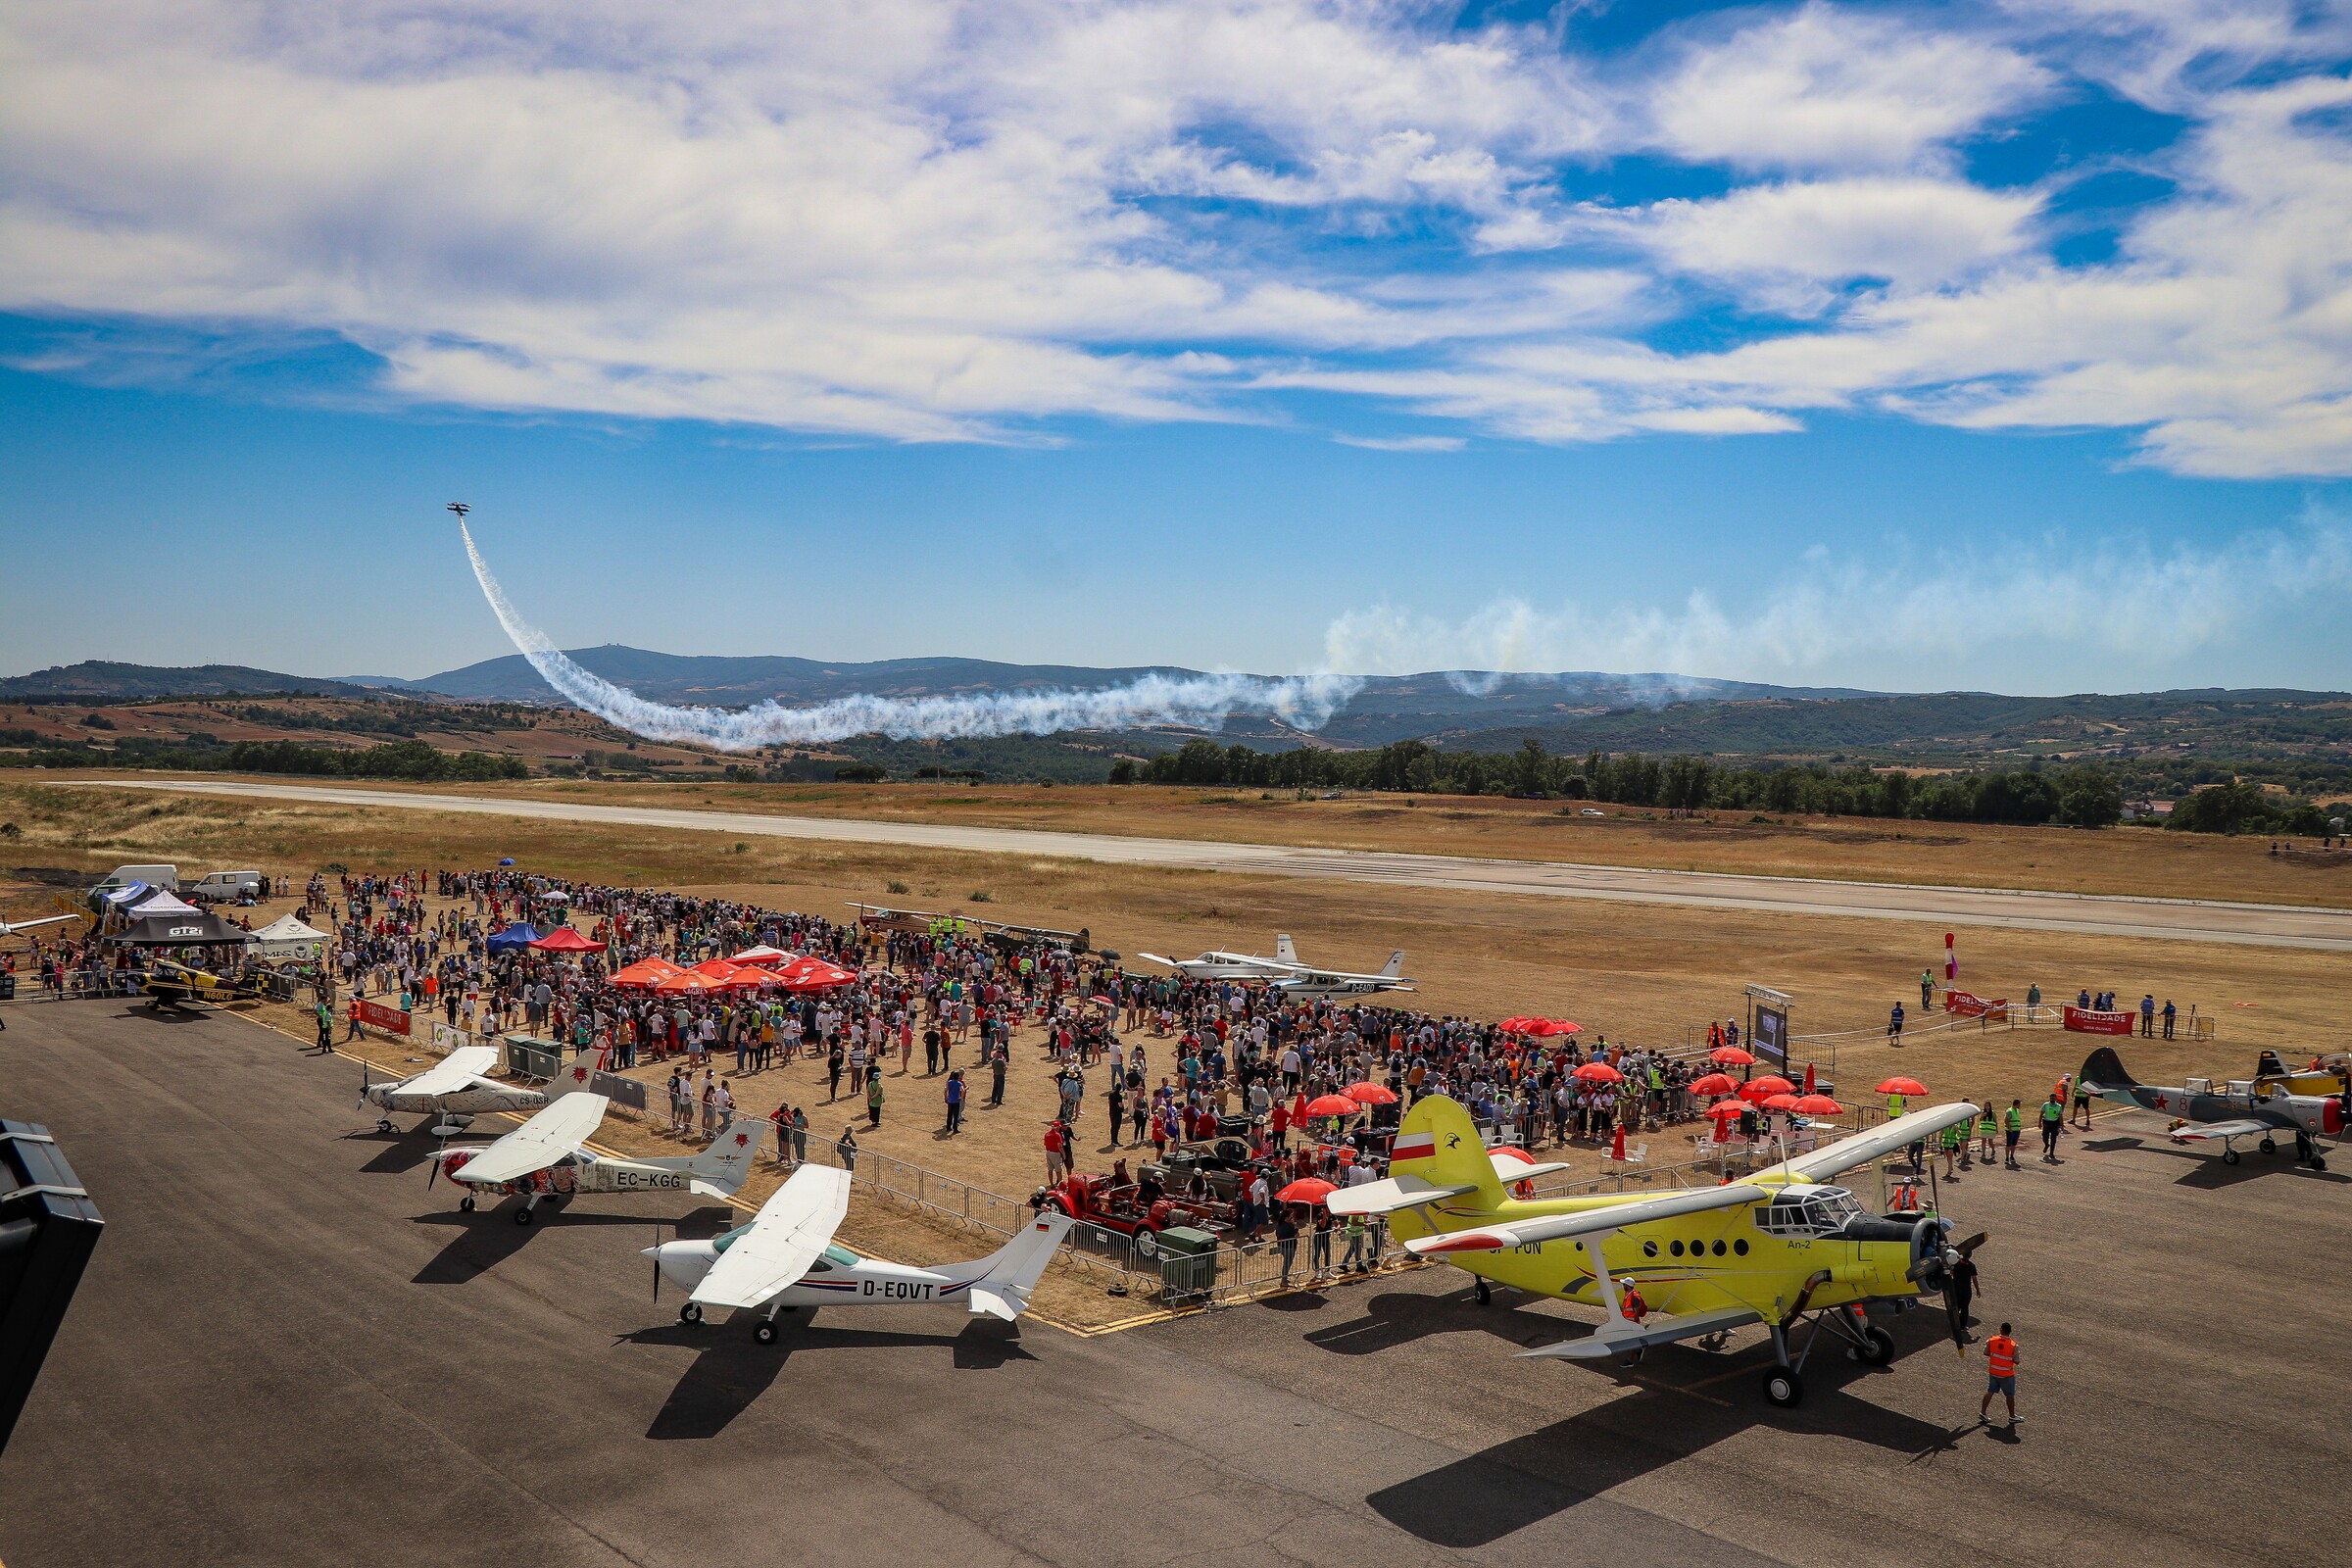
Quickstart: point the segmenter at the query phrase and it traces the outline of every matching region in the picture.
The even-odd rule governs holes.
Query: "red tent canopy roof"
[[[570,953],[601,953],[607,951],[607,944],[591,940],[569,926],[559,926],[548,934],[528,944],[532,950]]]

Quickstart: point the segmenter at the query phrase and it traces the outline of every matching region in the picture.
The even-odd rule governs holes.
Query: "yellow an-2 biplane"
[[[1949,1223],[1934,1213],[1889,1219],[1869,1215],[1851,1192],[1827,1181],[1977,1116],[1977,1106],[1958,1102],[1911,1112],[1732,1184],[1653,1196],[1611,1194],[1514,1201],[1464,1107],[1442,1096],[1417,1101],[1401,1121],[1388,1179],[1330,1194],[1333,1212],[1388,1215],[1393,1233],[1416,1255],[1441,1258],[1475,1275],[1483,1301],[1493,1281],[1534,1294],[1603,1307],[1607,1317],[1592,1335],[1523,1354],[1575,1359],[1636,1358],[1649,1346],[1692,1339],[1720,1340],[1735,1328],[1760,1323],[1770,1329],[1777,1363],[1764,1378],[1764,1393],[1775,1405],[1792,1406],[1802,1398],[1801,1367],[1821,1327],[1828,1326],[1867,1364],[1884,1364],[1895,1354],[1892,1336],[1865,1320],[1869,1304],[1905,1302],[1945,1287],[1950,1266],[1984,1242],[1983,1234],[1950,1244]],[[1955,1343],[1966,1343],[1962,1307],[1947,1292],[1945,1305]],[[1809,1315],[1815,1327],[1792,1358],[1790,1333]]]

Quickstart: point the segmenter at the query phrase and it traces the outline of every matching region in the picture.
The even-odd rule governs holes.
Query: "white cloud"
[[[1432,435],[1387,437],[1364,436],[1341,433],[1332,438],[1339,443],[1374,451],[1414,454],[1448,453],[1461,450],[1467,444],[1463,438]]]
[[[1864,409],[1981,427],[2136,430],[2152,463],[2206,475],[2352,474],[2352,86],[2312,63],[2346,42],[2341,14],[2275,0],[2071,0],[2057,8],[1848,11],[1817,3],[1671,27],[1654,45],[1597,60],[1534,27],[1464,25],[1412,0],[880,0],[850,13],[814,0],[730,0],[657,9],[612,0],[87,1],[0,18],[0,308],[270,333],[336,333],[380,355],[390,394],[474,406],[706,418],[908,440],[1030,439],[1047,420],[1269,418],[1282,392],[1336,391],[1520,439],[1567,443],[1653,432],[1775,433],[1818,410]],[[1969,182],[1955,153],[2089,75],[2187,116],[2191,132],[2150,163],[2179,188],[2131,218],[2111,262],[2059,266],[2043,248],[2043,202],[2060,181],[1999,189]],[[1705,199],[1567,201],[1560,187],[1659,150],[1730,172],[1730,189]],[[1724,301],[1781,320],[1701,350],[1650,329]]]
[[[1811,4],[1788,16],[1768,18],[1690,50],[1677,71],[1649,93],[1649,110],[1660,141],[1685,157],[1753,169],[1901,170],[2053,88],[2049,71],[2002,44],[1920,26],[1899,12],[1875,15]]]
[[[1968,668],[1973,682],[2000,673],[2014,690],[2044,690],[2053,667],[2128,683],[2191,657],[2205,659],[2261,634],[2263,618],[2292,605],[2322,615],[2352,614],[2352,532],[2330,519],[2313,518],[2289,532],[2250,535],[2222,550],[2157,549],[2132,539],[2002,545],[1927,560],[1850,562],[1814,550],[1779,580],[1760,582],[1734,604],[1700,590],[1672,606],[1563,605],[1547,610],[1506,594],[1456,622],[1381,604],[1342,615],[1325,632],[1324,666],[1370,675],[1450,669],[1535,672],[1608,670],[1805,683],[1829,681],[1896,690],[1955,685],[1949,669]]]

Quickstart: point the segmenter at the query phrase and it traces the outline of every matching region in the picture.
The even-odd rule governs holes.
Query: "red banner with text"
[[[403,1010],[371,1002],[355,999],[351,1004],[352,1014],[363,1026],[405,1037],[411,1033],[411,1015]]]
[[[2007,999],[1987,1001],[1967,992],[1947,989],[1944,994],[1943,1004],[1947,1014],[1959,1017],[1976,1017],[2005,1020],[2008,1016],[2009,1004]]]
[[[2064,1028],[2069,1031],[2094,1034],[2130,1036],[2132,1032],[2132,1014],[2127,1011],[2085,1009],[2069,1004],[2064,1007]]]

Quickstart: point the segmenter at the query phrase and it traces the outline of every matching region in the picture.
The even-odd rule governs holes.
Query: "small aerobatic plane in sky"
[[[578,1092],[556,1100],[508,1134],[487,1145],[438,1150],[432,1157],[428,1188],[436,1177],[446,1177],[467,1189],[459,1205],[462,1211],[473,1211],[479,1196],[524,1196],[525,1203],[514,1214],[516,1224],[531,1224],[534,1207],[544,1200],[579,1193],[680,1191],[721,1199],[731,1197],[747,1179],[770,1123],[758,1118],[739,1118],[720,1131],[707,1150],[690,1157],[635,1159],[600,1154],[584,1147],[601,1123],[609,1103],[608,1096]]]
[[[831,1242],[847,1211],[851,1175],[833,1166],[804,1165],[770,1197],[752,1220],[710,1241],[671,1241],[644,1250],[656,1264],[655,1295],[664,1276],[690,1293],[678,1315],[682,1324],[700,1324],[707,1308],[766,1309],[753,1331],[761,1345],[775,1341],[777,1315],[806,1307],[844,1305],[905,1305],[963,1301],[971,1312],[1010,1321],[1027,1309],[1032,1289],[1075,1221],[1065,1213],[1041,1213],[997,1252],[966,1262],[920,1268],[864,1257]]]
[[[468,1127],[473,1115],[481,1112],[534,1110],[547,1104],[547,1095],[542,1091],[497,1081],[486,1075],[498,1062],[496,1047],[462,1047],[437,1063],[409,1078],[370,1084],[368,1065],[364,1060],[361,1109],[372,1103],[379,1108],[378,1132],[392,1132],[391,1112],[417,1112],[440,1117],[432,1131],[446,1139]]]
[[[2220,1141],[2224,1164],[2237,1165],[2242,1156],[2232,1146],[2237,1139],[2254,1138],[2263,1153],[2275,1153],[2278,1135],[2292,1134],[2296,1159],[2317,1171],[2327,1168],[2319,1139],[2344,1137],[2352,1094],[2301,1095],[2282,1085],[2253,1081],[2230,1082],[2218,1094],[2208,1080],[2192,1080],[2180,1087],[2145,1086],[2132,1078],[2111,1047],[2094,1051],[2082,1065],[2076,1084],[2083,1091],[2118,1103],[2167,1113],[2176,1118],[2169,1135],[2177,1142]]]
[[[1777,1362],[1763,1380],[1767,1399],[1787,1407],[1802,1398],[1800,1374],[1817,1333],[1826,1326],[1867,1364],[1886,1364],[1895,1353],[1891,1335],[1866,1320],[1869,1306],[1903,1304],[1945,1286],[1949,1268],[1985,1239],[1948,1242],[1949,1222],[1934,1214],[1871,1217],[1851,1192],[1827,1181],[1976,1116],[1965,1102],[1915,1111],[1729,1185],[1651,1196],[1604,1194],[1520,1201],[1505,1195],[1515,1177],[1485,1150],[1470,1115],[1452,1100],[1433,1095],[1415,1102],[1400,1124],[1388,1179],[1329,1194],[1331,1212],[1389,1215],[1392,1232],[1416,1255],[1439,1258],[1475,1275],[1481,1301],[1494,1281],[1534,1294],[1601,1307],[1607,1315],[1591,1335],[1522,1353],[1531,1357],[1637,1359],[1647,1347],[1698,1338],[1718,1344],[1733,1329],[1760,1323],[1769,1329]],[[1957,1344],[1967,1340],[1962,1305],[1945,1294],[1946,1320]],[[1814,1326],[1792,1355],[1792,1332],[1809,1316]]]

